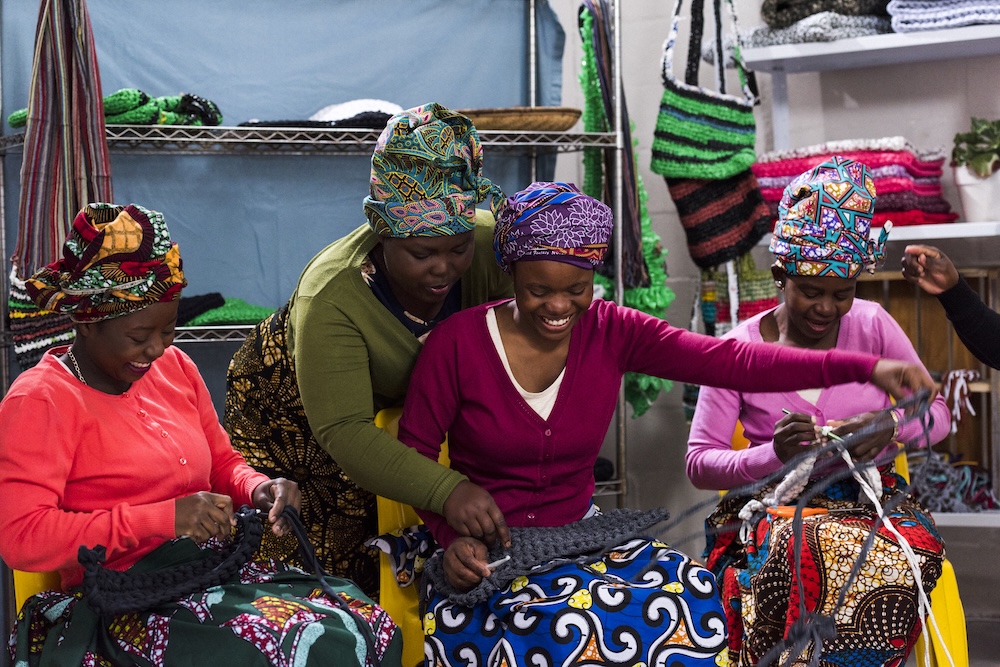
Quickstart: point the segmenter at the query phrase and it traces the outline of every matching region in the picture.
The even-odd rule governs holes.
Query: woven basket
[[[565,107],[509,107],[505,108],[461,109],[457,111],[471,119],[478,130],[514,131],[566,131],[576,124],[582,113],[580,109]]]

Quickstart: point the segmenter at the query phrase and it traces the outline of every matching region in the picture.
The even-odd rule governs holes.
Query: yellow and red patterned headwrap
[[[134,204],[126,206],[104,203],[91,203],[77,215],[63,247],[63,258],[41,269],[26,281],[26,291],[40,309],[69,314],[73,322],[93,322],[123,316],[156,303],[177,300],[187,283],[183,275],[181,258],[177,244],[172,242],[162,214]]]

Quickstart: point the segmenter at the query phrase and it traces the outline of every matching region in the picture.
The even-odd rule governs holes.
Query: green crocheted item
[[[650,278],[648,287],[627,288],[624,293],[624,305],[662,318],[674,299],[676,294],[666,285],[667,275],[665,262],[667,250],[653,229],[647,207],[648,195],[640,175],[636,172],[643,254]],[[580,29],[583,49],[583,57],[580,80],[584,96],[583,126],[585,132],[605,132],[609,130],[609,123],[604,111],[593,43],[593,17],[589,11],[581,11]],[[669,391],[674,384],[669,380],[635,373],[627,373],[624,380],[626,401],[632,406],[634,418],[645,413],[661,391]],[[589,148],[584,151],[584,168],[583,191],[590,196],[600,197],[604,189],[603,149]],[[608,298],[613,297],[615,288],[613,281],[595,272],[595,283],[601,286]]]
[[[218,125],[222,123],[222,115],[215,103],[207,99],[187,93],[173,96],[164,96],[152,98],[142,91],[134,88],[124,88],[103,98],[102,103],[106,124],[115,125],[185,125],[189,126]],[[8,122],[12,128],[25,127],[27,118],[27,109],[21,109],[10,114]]]
[[[241,299],[227,297],[223,306],[209,310],[191,319],[185,326],[201,326],[247,324],[256,324],[273,313],[275,309],[251,304]]]

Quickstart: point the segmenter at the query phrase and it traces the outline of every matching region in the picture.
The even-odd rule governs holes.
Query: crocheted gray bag
[[[569,561],[584,562],[602,557],[606,549],[620,545],[640,535],[650,527],[667,519],[669,514],[665,507],[645,511],[626,509],[617,509],[560,527],[545,527],[511,528],[511,547],[505,550],[499,543],[490,550],[489,559],[493,561],[509,556],[508,560],[497,566],[490,577],[485,578],[470,591],[458,591],[448,583],[443,566],[443,552],[439,551],[425,563],[423,575],[439,594],[446,595],[453,603],[470,606],[487,601],[493,593],[502,590],[516,578],[549,565],[553,566]]]

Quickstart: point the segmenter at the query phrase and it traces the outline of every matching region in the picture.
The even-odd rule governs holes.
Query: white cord
[[[862,491],[874,505],[886,528],[897,538],[899,546],[908,563],[915,582],[918,593],[918,614],[921,619],[928,619],[941,644],[951,667],[955,667],[954,661],[947,647],[922,584],[922,578],[917,557],[907,540],[902,536],[886,514],[880,502],[881,489],[877,492],[869,482],[866,475],[858,468],[847,450],[841,447],[840,454],[851,470],[854,477],[860,485]],[[930,649],[925,654],[925,667],[930,667]],[[867,468],[874,469],[874,465],[868,464]]]

